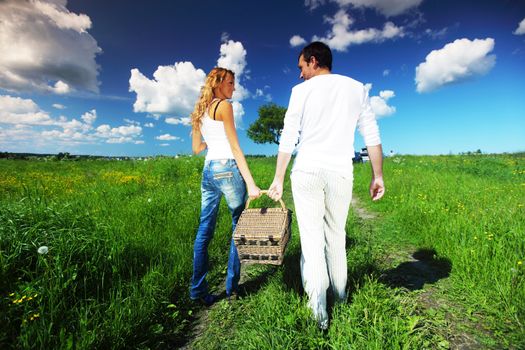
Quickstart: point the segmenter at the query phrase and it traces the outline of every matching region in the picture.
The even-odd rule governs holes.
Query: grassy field
[[[355,195],[366,209],[378,217],[366,221],[352,210],[347,225],[347,246],[349,269],[349,301],[333,309],[331,327],[326,334],[317,330],[307,309],[300,281],[298,231],[294,220],[292,240],[282,267],[252,266],[243,269],[243,297],[229,304],[225,299],[210,309],[200,337],[191,337],[202,309],[188,300],[188,285],[191,274],[193,239],[198,223],[202,158],[188,157],[142,161],[0,161],[0,349],[85,349],[102,348],[125,349],[163,349],[184,346],[197,349],[453,349],[461,335],[471,337],[482,348],[525,348],[525,240],[525,154],[510,155],[445,156],[427,157],[399,156],[385,160],[386,197],[378,203],[369,202],[366,191],[370,172],[368,164],[356,166]],[[209,283],[219,292],[224,282],[231,221],[223,202],[214,240],[210,247],[211,267]],[[254,177],[262,188],[271,184],[275,158],[249,158]],[[289,189],[283,200],[293,208]],[[425,261],[423,270],[415,263]]]

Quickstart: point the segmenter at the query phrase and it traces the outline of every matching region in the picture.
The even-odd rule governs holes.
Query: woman
[[[250,198],[257,198],[260,194],[260,190],[255,184],[240,146],[235,128],[232,105],[225,99],[231,99],[234,91],[235,78],[233,71],[216,67],[211,70],[201,90],[201,95],[191,116],[192,122],[192,151],[197,154],[208,148],[203,170],[201,188],[202,193],[200,223],[194,244],[194,257],[193,274],[191,282],[190,296],[191,300],[198,300],[209,306],[218,298],[214,295],[209,293],[206,278],[208,270],[208,255],[207,248],[213,236],[221,197],[224,196],[232,216],[232,229],[234,230],[245,204],[247,191]],[[226,283],[226,293],[228,297],[237,292],[240,270],[240,263],[237,251],[232,238],[229,254]]]

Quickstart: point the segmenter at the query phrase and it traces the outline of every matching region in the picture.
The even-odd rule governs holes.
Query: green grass
[[[199,349],[237,348],[246,349],[438,349],[449,347],[450,319],[479,326],[480,342],[487,347],[524,348],[525,296],[525,207],[525,155],[488,156],[395,157],[385,160],[386,197],[374,204],[366,198],[370,171],[368,164],[355,166],[355,194],[368,209],[380,215],[373,222],[363,221],[351,211],[347,225],[347,252],[349,268],[349,301],[333,309],[331,326],[326,335],[317,330],[307,307],[300,280],[298,231],[294,217],[292,238],[283,267],[253,266],[247,269],[246,296],[233,303],[222,301],[211,310],[204,334],[192,345]],[[201,157],[142,161],[0,161],[0,349],[76,348],[159,349],[184,345],[199,307],[188,300],[188,285],[191,274],[193,237],[199,223]],[[435,259],[451,265],[450,277],[433,285],[439,295],[452,305],[450,315],[423,307],[416,294],[388,284],[381,276],[403,261],[387,258],[402,249],[425,249],[435,251]],[[231,220],[223,202],[215,237],[210,247],[211,267],[209,281],[218,291],[224,281]],[[272,181],[275,158],[249,159],[253,175],[262,189]],[[293,208],[288,180],[284,201]],[[47,254],[39,255],[36,250],[43,245],[50,247]],[[466,327],[463,331],[475,333],[476,329]]]

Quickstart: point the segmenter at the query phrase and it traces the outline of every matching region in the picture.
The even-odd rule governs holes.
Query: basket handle
[[[287,210],[286,209],[285,205],[282,199],[279,199],[280,204],[283,210]],[[245,208],[248,208],[251,200],[249,197],[246,203]],[[268,190],[261,190],[260,193],[268,195]]]

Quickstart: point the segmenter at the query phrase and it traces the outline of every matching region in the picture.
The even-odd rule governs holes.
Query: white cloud
[[[346,6],[351,5],[358,8],[363,8],[363,7],[375,9],[378,12],[387,17],[395,16],[400,15],[406,12],[415,7],[419,6],[423,0],[357,0],[331,0],[334,2],[338,3],[338,5],[342,7]]]
[[[395,97],[395,93],[390,90],[384,90],[380,92],[379,96],[371,96],[370,101],[371,105],[374,112],[378,118],[391,115],[396,112],[396,107],[388,105],[388,100],[393,97]]]
[[[67,108],[65,107],[67,106],[65,106],[61,104],[56,103],[52,105],[54,108],[62,110]]]
[[[95,136],[106,140],[106,142],[111,144],[118,143],[126,143],[137,142],[136,138],[142,136],[142,129],[140,126],[132,125],[121,126],[112,128],[109,124],[103,124],[96,128]]]
[[[48,113],[41,110],[35,102],[30,99],[24,99],[7,95],[0,95],[0,123],[9,124],[42,125],[52,125],[56,122],[50,117]]]
[[[519,24],[517,29],[513,32],[516,35],[521,35],[525,34],[525,17]]]
[[[48,3],[44,1],[33,1],[34,5],[37,10],[46,16],[58,27],[62,29],[72,29],[79,33],[85,33],[91,26],[91,21],[89,17],[83,14],[77,15],[68,11],[65,7],[66,1],[57,1],[57,3]]]
[[[262,97],[265,101],[270,102],[272,101],[272,97],[270,93],[263,93],[265,92],[261,89],[256,89],[256,91],[254,97],[257,98]]]
[[[138,140],[133,143],[135,144],[142,144],[146,143],[142,140]]]
[[[426,35],[433,39],[440,39],[445,37],[448,32],[448,27],[445,27],[440,30],[433,30],[428,28],[424,31],[425,35]]]
[[[289,42],[291,46],[292,47],[296,47],[302,45],[304,45],[306,42],[306,40],[300,36],[298,35],[294,35],[290,40]]]
[[[163,141],[177,140],[180,139],[179,137],[171,135],[168,133],[166,134],[165,134],[155,137],[155,139]]]
[[[139,126],[141,125],[140,122],[126,118],[122,119],[125,120],[123,121],[129,124]]]
[[[81,116],[81,118],[85,123],[89,124],[93,124],[97,117],[96,110],[94,109],[90,111],[85,113]]]
[[[203,70],[195,68],[191,62],[179,62],[172,66],[159,66],[153,75],[152,81],[146,77],[137,69],[132,69],[129,82],[130,86],[129,90],[136,92],[137,96],[136,100],[133,106],[135,112],[148,112],[154,114],[174,113],[182,115],[189,115],[192,111],[205,79],[206,74]]]
[[[382,30],[380,30],[373,28],[351,31],[348,29],[355,21],[343,10],[339,10],[333,18],[328,17],[324,20],[332,25],[332,31],[325,37],[314,36],[312,40],[318,40],[324,42],[333,49],[339,51],[346,51],[349,46],[371,42],[382,42],[386,40],[404,36],[404,32],[403,27],[397,27],[393,22],[386,22]]]
[[[71,92],[72,91],[69,85],[60,80],[56,82],[54,86],[51,90],[52,91],[57,94],[67,94]]]
[[[7,95],[0,95],[0,111],[8,113],[13,113],[17,114],[22,113],[33,113],[39,111],[39,107],[35,102],[30,99],[23,99],[19,97],[14,97]]]
[[[322,5],[325,3],[325,0],[305,0],[305,6],[309,8],[311,10],[313,10]]]
[[[191,124],[191,119],[190,117],[186,117],[178,118],[168,117],[170,118],[166,118],[165,121],[166,123],[176,125],[181,124],[185,126],[190,126]]]
[[[416,75],[415,80],[418,92],[428,92],[436,89],[442,86],[466,80],[470,78],[488,73],[495,65],[496,55],[488,55],[494,49],[495,41],[491,38],[470,40],[463,38],[447,44],[441,50],[434,50],[427,55],[425,62],[419,64],[416,68]]]
[[[163,143],[161,144],[160,145],[160,146],[165,147],[170,146],[170,144],[168,143]]]
[[[385,69],[383,72],[383,76],[388,76],[390,74],[390,70],[389,69]]]
[[[2,0],[0,4],[0,69],[0,88],[10,91],[23,92],[49,92],[59,94],[66,94],[76,90],[83,90],[98,92],[98,67],[95,61],[95,56],[101,52],[96,41],[87,31],[91,26],[90,18],[83,14],[78,15],[69,11],[66,7],[67,1],[63,0],[22,1],[16,0]]]
[[[113,144],[131,143],[134,142],[133,138],[131,137],[126,137],[122,136],[120,137],[110,138],[106,140],[106,143]]]
[[[217,62],[218,66],[232,70],[236,76],[242,76],[243,73],[246,66],[246,55],[247,53],[243,46],[241,42],[237,42],[230,40],[221,45],[220,50],[220,56]]]
[[[332,2],[336,3],[341,7],[345,7],[352,6],[358,8],[371,8],[388,17],[400,15],[420,5],[423,0],[329,0]],[[322,5],[328,1],[324,0],[305,0],[305,6],[312,10]]]
[[[0,144],[9,144],[15,148],[21,146],[42,149],[50,149],[50,145],[71,145],[83,143],[96,143],[102,141],[113,143],[136,142],[138,138],[142,136],[142,128],[137,125],[128,125],[116,127],[112,127],[106,124],[94,128],[93,124],[97,118],[97,113],[94,109],[83,114],[79,119],[69,119],[63,115],[58,118],[51,118],[47,112],[41,110],[37,104],[29,99],[0,95],[0,124],[8,124],[7,128],[3,127],[0,133]]]
[[[146,123],[145,122],[144,127],[153,128],[154,126],[154,124],[150,122],[151,123]]]

